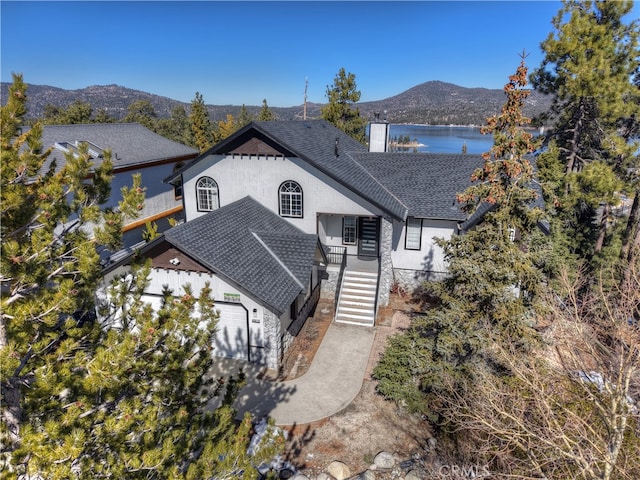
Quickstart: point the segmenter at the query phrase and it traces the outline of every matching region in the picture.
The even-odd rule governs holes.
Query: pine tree
[[[217,406],[207,404],[221,394],[220,384],[206,377],[212,361],[209,351],[217,317],[208,288],[196,294],[186,285],[183,292],[166,292],[161,310],[155,313],[142,299],[150,267],[144,261],[110,285],[98,290],[106,293],[96,297],[101,277],[101,254],[119,247],[124,217],[135,217],[145,198],[137,175],[131,187],[125,187],[117,210],[102,208],[110,194],[112,167],[108,150],[100,164],[93,164],[85,144],[78,155],[67,154],[64,165],[45,165],[50,150],[41,151],[41,125],[22,132],[19,125],[25,112],[26,88],[21,76],[15,76],[6,105],[1,110],[1,233],[0,388],[0,478],[132,478],[225,478],[232,475],[249,478],[262,457],[249,458],[246,454],[251,423],[248,417],[238,426],[231,405],[242,377],[230,382]],[[281,446],[281,440],[274,439],[259,455],[268,455]]]
[[[199,92],[196,92],[194,100],[191,103],[191,109],[189,116],[191,135],[189,144],[199,149],[201,153],[209,149],[214,144],[213,131],[209,118],[207,109],[202,96]]]
[[[236,120],[236,128],[239,129],[247,125],[253,120],[253,116],[249,113],[245,105],[243,104],[237,119]]]
[[[576,248],[577,255],[587,259],[602,251],[607,242],[612,243],[611,224],[614,219],[611,213],[619,184],[614,178],[626,181],[627,174],[637,161],[637,147],[622,132],[621,125],[629,119],[637,116],[639,89],[631,83],[631,79],[639,64],[638,49],[638,22],[624,23],[623,18],[631,12],[633,3],[629,1],[610,2],[602,1],[566,1],[552,22],[555,29],[541,45],[546,57],[532,76],[533,85],[540,91],[554,95],[553,112],[555,119],[552,135],[565,170],[565,179],[555,192],[553,200],[564,219],[563,229],[575,230],[575,237],[584,239]],[[591,181],[596,174],[605,174],[609,181],[595,183]],[[601,196],[603,204],[589,202],[589,195]],[[591,178],[577,179],[581,174]]]
[[[341,68],[335,78],[333,86],[327,86],[326,95],[329,103],[322,108],[322,118],[331,123],[349,135],[362,143],[365,141],[365,135],[366,119],[362,118],[358,109],[354,106],[360,99],[361,93],[357,88],[354,73],[346,73],[345,69]]]
[[[170,117],[167,119],[159,119],[156,125],[156,133],[174,141],[185,144],[189,144],[190,130],[189,119],[188,119],[185,108],[179,105],[172,109]]]
[[[46,105],[44,111],[44,119],[42,123],[47,124],[63,125],[74,124],[80,124],[95,123],[92,118],[93,110],[89,103],[80,101],[76,101],[67,106],[67,108],[57,107],[53,105]]]
[[[266,99],[263,99],[262,106],[262,107],[259,113],[258,118],[259,121],[272,121],[276,119],[275,115],[269,108]]]
[[[234,133],[237,129],[236,123],[232,114],[227,114],[226,120],[222,120],[217,123],[218,127],[217,131],[218,135],[215,137],[216,142],[220,141],[228,137]]]
[[[485,349],[492,341],[512,345],[522,352],[528,352],[539,338],[527,319],[539,307],[538,298],[543,288],[544,278],[540,266],[546,246],[536,227],[542,212],[532,205],[536,198],[534,170],[528,157],[537,147],[531,136],[524,128],[530,121],[521,114],[524,101],[529,92],[525,88],[527,71],[524,60],[504,88],[507,98],[500,114],[489,119],[485,131],[494,135],[494,146],[484,157],[484,166],[474,172],[471,180],[475,183],[457,197],[470,214],[480,208],[485,212],[481,223],[471,230],[448,240],[438,240],[448,264],[447,279],[429,284],[429,290],[437,300],[437,306],[415,321],[407,332],[393,339],[374,373],[379,380],[378,390],[385,396],[406,402],[409,407],[438,417],[441,396],[471,375],[476,367],[488,362],[498,366]]]
[[[123,118],[123,122],[139,123],[151,130],[155,131],[157,119],[157,115],[153,106],[149,100],[137,100],[129,105],[127,111],[127,115]]]

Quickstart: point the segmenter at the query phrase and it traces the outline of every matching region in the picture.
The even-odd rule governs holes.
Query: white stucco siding
[[[264,308],[257,302],[215,275],[175,270],[152,268],[149,278],[149,284],[145,292],[144,301],[151,304],[155,311],[161,307],[161,296],[166,284],[175,296],[183,295],[184,291],[183,285],[190,284],[194,297],[198,298],[203,288],[208,281],[211,289],[211,294],[216,304],[220,306],[220,310],[231,311],[231,308],[222,307],[224,305],[237,306],[248,313],[249,345],[253,352],[252,362],[263,355],[257,351],[266,347],[264,329]],[[102,287],[98,293],[99,300],[103,302],[106,298],[105,286],[118,276],[126,275],[130,267],[124,266],[116,269],[105,276]]]
[[[435,238],[439,238],[450,239],[456,230],[458,224],[454,221],[423,219],[422,223],[421,242],[421,250],[409,250],[405,249],[405,239],[406,231],[405,224],[397,221],[393,222],[393,247],[391,255],[394,269],[419,270],[431,272],[445,272],[447,268],[442,249],[435,244]]]
[[[324,244],[332,246],[341,246],[347,248],[347,255],[357,255],[358,248],[357,244],[353,245],[347,245],[343,244],[343,219],[344,215],[328,214],[320,216],[318,223],[320,235]]]
[[[218,185],[220,206],[224,206],[249,195],[279,215],[279,197],[278,190],[284,181],[293,180],[301,186],[303,193],[303,218],[283,217],[307,233],[317,233],[316,217],[318,213],[329,212],[339,214],[370,216],[382,214],[379,209],[298,158],[289,158],[266,156],[237,156],[212,156],[201,161],[186,172],[183,179],[186,215],[188,221],[207,212],[198,212],[196,201],[196,181],[203,176],[208,176],[214,179]]]

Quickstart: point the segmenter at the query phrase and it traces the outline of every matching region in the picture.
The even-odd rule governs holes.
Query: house
[[[215,355],[259,363],[276,370],[284,352],[318,301],[322,274],[326,268],[327,260],[317,235],[305,233],[249,196],[248,196],[171,229],[139,250],[138,255],[151,260],[151,272],[143,300],[159,310],[166,287],[178,296],[188,283],[196,296],[208,282],[219,315],[217,337],[213,350]],[[105,286],[115,279],[126,276],[133,256],[128,256],[109,266],[104,272],[104,285],[99,298],[106,301]]]
[[[183,220],[183,210],[180,185],[171,186],[163,183],[162,179],[181,168],[199,155],[197,150],[165,138],[136,123],[111,123],[101,124],[46,125],[43,128],[42,144],[45,149],[52,147],[52,151],[45,163],[45,171],[54,160],[58,169],[65,164],[65,155],[70,153],[77,154],[79,145],[83,142],[87,144],[94,161],[99,164],[104,156],[104,150],[111,149],[114,177],[112,183],[112,193],[106,207],[115,207],[120,199],[119,194],[121,187],[132,185],[132,174],[141,173],[142,184],[146,191],[145,205],[137,219],[132,220],[124,226],[124,245],[129,246],[142,240],[141,233],[147,221],[156,222],[160,231],[167,229],[169,225],[167,219],[172,216],[178,220]]]
[[[456,202],[456,194],[467,187],[472,171],[483,163],[480,155],[373,152],[324,120],[279,122],[253,122],[209,150],[164,181],[184,186],[183,204],[187,223],[207,213],[236,201],[249,194],[262,205],[307,233],[316,235],[329,250],[328,280],[323,283],[323,295],[340,297],[337,307],[337,320],[373,325],[377,306],[387,304],[391,285],[396,282],[415,287],[426,279],[439,278],[447,272],[442,250],[434,242],[434,237],[448,238],[459,231],[458,225],[467,218]]]
[[[220,307],[220,332],[215,351],[222,356],[240,358],[277,368],[288,345],[322,296],[335,302],[335,321],[370,326],[374,324],[378,306],[387,305],[393,283],[413,289],[425,280],[442,278],[447,272],[445,257],[434,238],[448,238],[473,226],[478,219],[462,212],[455,197],[469,185],[472,172],[483,164],[482,155],[412,153],[390,153],[385,151],[385,135],[372,126],[373,152],[324,120],[298,121],[252,122],[165,178],[166,183],[181,187],[185,223],[166,231],[159,239],[141,248],[142,255],[152,259],[150,301],[166,286],[178,292],[181,285],[190,282],[195,293],[205,280],[213,282],[215,303]],[[109,267],[109,276],[124,273],[131,258],[126,256]]]

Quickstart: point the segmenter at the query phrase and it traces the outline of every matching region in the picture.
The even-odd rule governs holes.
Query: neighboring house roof
[[[251,137],[257,135],[266,142],[284,154],[301,158],[322,172],[396,218],[404,220],[407,214],[407,207],[388,190],[349,154],[353,152],[366,152],[367,148],[325,120],[321,120],[295,121],[253,122],[213,147],[187,166],[168,177],[163,181],[171,182],[178,178],[182,172],[212,154],[226,154],[234,151]]]
[[[307,288],[318,243],[317,235],[306,234],[250,197],[247,197],[166,231],[163,236],[168,242],[217,274],[246,291],[282,316],[297,296]]]
[[[470,184],[471,175],[475,169],[483,165],[482,155],[459,154],[408,153],[367,152],[349,154],[407,206],[409,216],[423,218],[463,221],[469,216],[461,210],[460,205],[456,200],[456,195],[464,191]]]
[[[103,150],[110,149],[112,153],[111,158],[115,171],[149,165],[166,161],[196,158],[198,150],[163,137],[137,123],[114,123],[106,124],[44,125],[42,137],[43,150],[56,146],[44,165],[46,169],[54,159],[59,170],[65,162],[65,152],[60,147],[72,150],[81,142],[88,142],[90,149],[95,152],[94,156],[96,164],[102,161],[100,155]]]

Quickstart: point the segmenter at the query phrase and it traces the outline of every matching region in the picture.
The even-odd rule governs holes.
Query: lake
[[[493,145],[493,136],[489,134],[485,135],[481,134],[479,127],[459,126],[437,126],[402,124],[390,124],[389,129],[389,141],[392,142],[396,138],[403,136],[409,136],[411,142],[415,140],[424,146],[417,147],[417,152],[444,153],[462,153],[463,144],[466,144],[468,154],[479,154],[489,151]],[[408,151],[415,151],[411,147]]]

